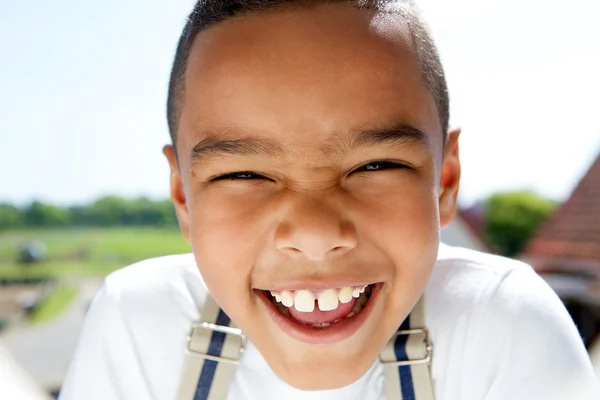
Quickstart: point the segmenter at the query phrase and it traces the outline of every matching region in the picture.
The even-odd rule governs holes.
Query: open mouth
[[[313,343],[331,343],[349,336],[360,327],[367,317],[374,301],[383,283],[374,283],[358,286],[350,286],[341,288],[320,290],[287,290],[279,291],[257,290],[267,306],[272,316],[281,328],[302,341]]]
[[[365,285],[358,287],[346,287],[339,289],[329,289],[321,291],[299,290],[298,291],[266,292],[269,298],[278,311],[283,315],[287,316],[304,325],[310,325],[316,328],[325,328],[339,322],[345,318],[350,318],[360,313],[368,302],[372,292],[373,285]]]

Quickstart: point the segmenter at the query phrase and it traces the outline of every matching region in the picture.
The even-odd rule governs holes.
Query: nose
[[[343,218],[341,210],[334,204],[330,204],[325,196],[313,197],[294,192],[284,208],[284,214],[278,225],[275,235],[275,246],[280,252],[293,257],[304,257],[313,261],[319,261],[335,255],[339,256],[351,250],[357,246],[357,235],[355,227],[349,220]]]

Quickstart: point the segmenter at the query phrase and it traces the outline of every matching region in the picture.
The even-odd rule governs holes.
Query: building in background
[[[481,219],[476,216],[472,215],[472,210],[463,211],[459,210],[451,224],[441,231],[441,242],[453,246],[462,247],[483,252],[495,253],[489,244],[484,240]]]
[[[567,201],[541,226],[527,246],[521,258],[533,266],[538,273],[544,278],[562,299],[578,327],[586,346],[590,347],[600,333],[600,154],[581,180]]]

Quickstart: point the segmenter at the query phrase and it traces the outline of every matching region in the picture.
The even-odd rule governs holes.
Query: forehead
[[[416,127],[432,137],[430,142],[441,148],[441,130],[434,101],[423,81],[408,29],[402,18],[396,15],[379,16],[370,11],[339,4],[287,9],[250,14],[215,25],[200,33],[195,40],[188,63],[177,146],[189,149],[207,132],[232,132],[269,137],[291,146],[331,141],[332,136],[345,136],[358,131],[403,123]]]

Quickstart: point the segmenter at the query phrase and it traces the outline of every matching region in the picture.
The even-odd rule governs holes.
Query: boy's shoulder
[[[70,399],[90,398],[92,394],[98,398],[109,399],[118,398],[174,398],[179,378],[178,369],[182,366],[187,334],[193,321],[197,321],[201,307],[204,303],[207,291],[199,273],[192,253],[147,259],[118,270],[109,275],[89,308],[78,348],[69,373],[65,379],[63,398]]]
[[[432,273],[426,292],[427,297],[448,297],[459,301],[470,301],[479,300],[483,297],[492,297],[499,294],[498,290],[502,287],[512,285],[512,281],[522,281],[541,280],[532,267],[523,262],[505,257],[463,248],[441,244],[436,265]]]
[[[465,323],[465,328],[485,325],[490,326],[490,318],[505,324],[518,312],[535,311],[540,303],[551,301],[562,307],[559,299],[532,267],[520,261],[500,256],[463,248],[447,246],[442,244],[439,251],[438,260],[430,278],[425,294],[427,319],[431,329],[435,330],[438,325],[447,331],[449,325],[457,325],[456,317]]]
[[[104,286],[105,295],[124,308],[124,312],[131,311],[152,310],[158,313],[162,311],[166,313],[181,313],[192,319],[197,317],[199,307],[204,303],[208,290],[198,270],[193,254],[189,253],[158,257],[144,260],[130,265],[114,272],[107,276]]]
[[[436,265],[432,273],[426,292],[427,298],[434,297],[447,297],[459,302],[479,301],[483,297],[494,295],[498,288],[507,283],[513,275],[527,280],[540,278],[529,265],[520,261],[500,256],[468,249],[441,244]]]
[[[133,285],[138,286],[142,284],[153,286],[172,282],[184,278],[193,279],[194,276],[200,278],[195,262],[194,257],[192,253],[179,254],[169,255],[146,259],[129,265],[113,272],[106,277],[106,283],[117,286],[129,286]]]
[[[543,279],[528,265],[519,261],[466,249],[441,245],[438,260],[425,293],[426,323],[434,343],[435,359],[432,372],[438,384],[459,398],[590,398],[566,395],[566,393],[582,393],[596,390],[590,373],[591,367],[578,333],[560,299]],[[576,386],[558,385],[560,392],[543,382],[546,376],[555,376]],[[514,377],[527,377],[527,383],[515,384]],[[530,377],[533,370],[542,372],[539,376]],[[453,377],[446,371],[463,371]],[[465,396],[466,387],[473,396]],[[542,388],[547,388],[547,393],[542,396]],[[518,396],[505,396],[512,391]]]
[[[494,254],[487,253],[465,248],[446,245],[441,242],[438,254],[437,266],[443,266],[443,268],[453,268],[471,272],[478,271],[498,276],[503,276],[515,270],[532,270],[529,265],[521,261]]]

